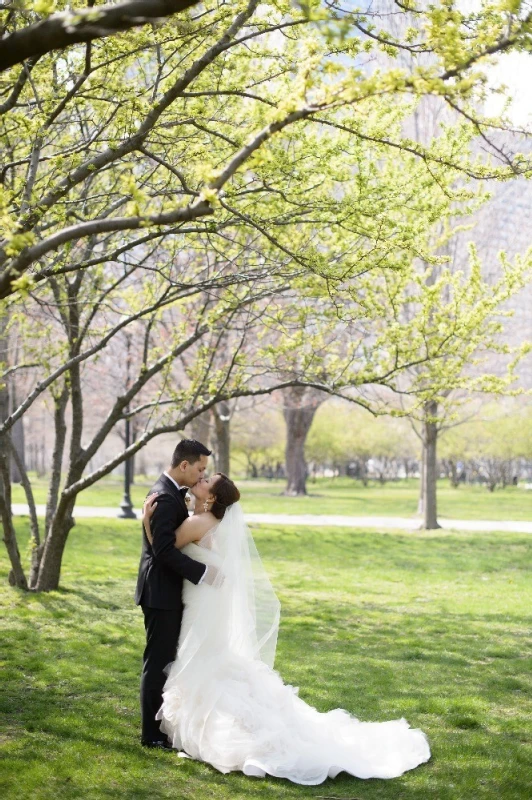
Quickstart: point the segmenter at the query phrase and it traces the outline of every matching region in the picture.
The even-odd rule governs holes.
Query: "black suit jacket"
[[[196,585],[206,570],[205,565],[192,559],[175,548],[175,530],[188,516],[188,510],[182,496],[172,481],[163,474],[148,493],[158,492],[157,506],[151,519],[150,524],[154,545],[150,545],[143,525],[143,542],[135,598],[135,603],[146,607],[173,610],[182,610],[182,582],[185,577]]]

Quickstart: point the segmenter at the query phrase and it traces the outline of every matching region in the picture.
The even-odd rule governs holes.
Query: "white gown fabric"
[[[429,760],[430,751],[426,736],[421,730],[411,729],[405,719],[376,723],[362,722],[340,708],[322,714],[301,700],[295,688],[285,684],[273,668],[279,618],[279,606],[244,520],[240,504],[235,504],[228,509],[223,520],[197,544],[190,544],[182,551],[199,561],[218,566],[225,577],[222,585],[194,585],[185,580],[183,597],[185,605],[177,658],[169,667],[160,712],[161,728],[175,748],[195,759],[207,762],[223,773],[238,770],[247,775],[263,777],[267,774],[305,785],[317,785],[343,771],[359,778],[395,778]]]

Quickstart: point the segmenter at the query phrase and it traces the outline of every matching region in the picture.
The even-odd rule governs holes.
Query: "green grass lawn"
[[[382,485],[372,483],[366,489],[357,481],[347,478],[319,479],[315,482],[308,481],[308,497],[283,497],[282,493],[285,485],[284,481],[250,480],[236,480],[242,492],[242,501],[246,511],[253,513],[322,514],[350,515],[397,516],[410,517],[416,513],[418,500],[419,482],[413,479]],[[440,480],[438,488],[438,500],[439,514],[443,517],[459,519],[520,520],[532,520],[532,490],[525,490],[522,486],[510,487],[490,493],[484,486],[461,486],[454,490],[446,480]],[[79,495],[78,504],[88,506],[119,507],[123,495],[122,480],[104,479]],[[140,480],[131,489],[133,505],[139,510],[151,483]],[[34,479],[35,495],[38,503],[45,503],[47,484],[44,479]],[[25,502],[24,492],[20,486],[14,486],[13,502]]]
[[[300,687],[300,696],[322,711],[341,706],[367,721],[404,717],[429,735],[433,760],[398,779],[362,781],[343,775],[318,787],[298,787],[278,779],[251,779],[235,773],[225,777],[201,763],[179,759],[173,754],[144,751],[139,745],[138,683],[143,640],[141,614],[132,601],[140,541],[138,526],[127,521],[81,521],[72,532],[65,557],[61,591],[43,595],[27,595],[5,585],[5,566],[0,576],[4,626],[2,651],[3,779],[0,796],[8,800],[111,800],[118,797],[127,800],[242,800],[249,798],[342,798],[372,800],[523,800],[531,796],[531,710],[530,617],[530,536],[506,533],[480,534],[437,532],[350,531],[345,529],[255,527],[256,540],[282,602],[283,611],[276,666],[287,682]]]
[[[414,479],[381,485],[373,483],[365,488],[358,482],[348,478],[339,478],[334,480],[326,479],[308,482],[307,487],[309,493],[307,497],[283,497],[284,481],[243,481],[242,486],[243,503],[247,511],[258,513],[324,514],[410,517],[416,513],[418,504],[419,482]],[[438,510],[442,517],[461,519],[532,520],[532,492],[520,487],[509,487],[491,494],[482,486],[463,486],[453,489],[446,480],[440,480],[438,486]]]

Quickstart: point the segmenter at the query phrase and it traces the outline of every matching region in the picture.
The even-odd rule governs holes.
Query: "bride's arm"
[[[212,514],[208,513],[200,513],[186,519],[175,531],[176,537],[175,547],[181,549],[188,543],[199,541],[208,531],[212,527],[215,521]],[[147,537],[151,545],[153,541],[150,525],[150,519],[157,504],[156,499],[156,493],[148,497],[143,506],[143,522]]]

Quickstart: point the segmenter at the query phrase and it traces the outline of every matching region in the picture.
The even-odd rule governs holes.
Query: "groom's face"
[[[206,470],[208,458],[207,456],[202,455],[198,460],[192,463],[184,460],[179,466],[179,484],[191,488],[201,479]]]

